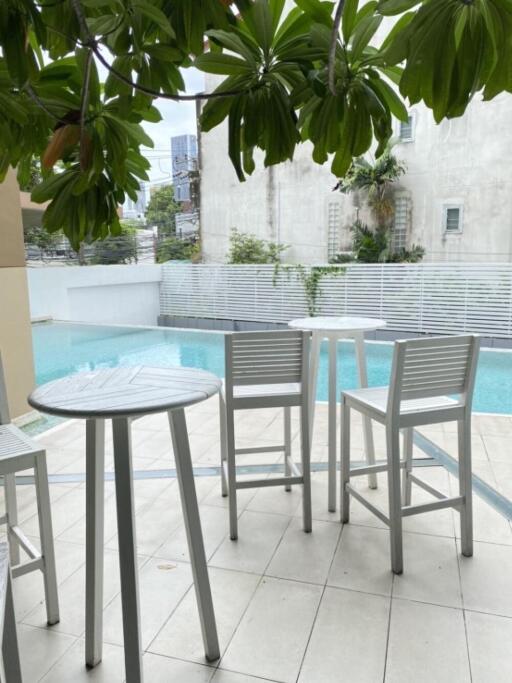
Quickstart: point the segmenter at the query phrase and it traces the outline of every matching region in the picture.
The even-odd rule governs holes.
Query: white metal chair
[[[225,383],[220,395],[221,435],[221,470],[222,494],[229,497],[230,538],[236,540],[238,535],[236,491],[240,489],[283,485],[288,492],[294,484],[303,484],[303,530],[310,533],[312,526],[310,468],[310,451],[308,393],[310,345],[310,332],[287,331],[247,332],[227,334],[225,340]],[[234,410],[284,407],[284,445],[241,448],[235,448]],[[284,452],[284,476],[265,479],[236,480],[236,456],[246,453]],[[293,406],[300,407],[302,469],[293,462],[291,451],[291,410]]]
[[[396,342],[389,387],[370,388],[343,392],[341,399],[342,440],[341,445],[341,522],[348,523],[350,496],[354,497],[390,528],[391,557],[392,570],[399,575],[403,571],[402,518],[408,516],[450,507],[458,509],[461,519],[461,540],[462,554],[470,557],[473,553],[471,442],[471,410],[480,339],[474,335],[416,339]],[[418,426],[457,420],[459,453],[459,496],[447,497],[412,473],[413,428]],[[350,409],[356,410],[386,426],[387,463],[350,469]],[[373,472],[387,472],[388,482],[389,516],[365,499],[350,483],[350,478]],[[436,501],[415,505],[411,505],[411,488],[413,482],[433,496]],[[399,430],[404,430],[404,444],[405,458],[400,460]]]
[[[11,558],[12,574],[14,578],[39,569],[43,573],[48,625],[59,622],[59,611],[55,560],[48,479],[45,450],[14,425],[10,421],[2,362],[0,356],[0,474],[4,480],[6,514],[0,517],[0,524],[6,524]],[[41,552],[38,551],[18,526],[18,517],[15,473],[33,468],[34,473],[40,534]],[[20,547],[29,556],[29,561],[20,562]]]
[[[11,571],[9,565],[9,552],[7,544],[1,542],[0,547],[0,632],[2,635],[2,645],[0,657],[0,683],[22,683],[22,679],[18,645],[17,632],[12,591]]]

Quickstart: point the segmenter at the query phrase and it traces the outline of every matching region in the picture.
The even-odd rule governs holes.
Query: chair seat
[[[344,391],[344,395],[349,399],[349,403],[353,402],[360,405],[366,405],[384,417],[387,411],[388,391],[388,386],[384,387],[375,387]],[[440,409],[454,407],[460,405],[458,401],[448,396],[440,396],[435,397],[402,401],[399,414],[404,415],[419,412],[423,412],[434,411]]]
[[[233,386],[233,398],[251,398],[274,397],[295,395],[300,396],[301,392],[301,383],[287,383],[283,384],[239,385]]]
[[[33,441],[26,434],[13,424],[7,424],[5,425],[0,425],[0,460],[27,455],[35,455],[45,450]]]

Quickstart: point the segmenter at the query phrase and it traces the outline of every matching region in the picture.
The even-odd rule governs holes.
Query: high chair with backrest
[[[40,570],[43,574],[48,625],[59,622],[59,612],[56,571],[46,456],[46,451],[10,421],[8,402],[2,362],[0,355],[0,473],[4,482],[6,513],[0,519],[0,524],[6,524],[12,566],[11,571],[14,578],[32,571]],[[16,488],[16,473],[27,470],[33,468],[34,474],[41,547],[41,553],[25,535],[18,525],[18,514]],[[29,559],[20,563],[20,548],[26,553]]]
[[[350,496],[354,497],[390,528],[391,560],[392,570],[399,575],[403,569],[402,518],[408,516],[451,507],[460,513],[462,554],[470,557],[473,552],[471,442],[471,411],[479,347],[479,336],[467,335],[405,340],[395,342],[390,386],[342,392],[341,405],[342,438],[341,449],[341,521],[346,524],[349,520]],[[412,473],[413,431],[414,427],[456,420],[458,429],[458,453],[459,495],[448,497]],[[350,414],[351,408],[385,425],[387,460],[385,464],[354,468],[350,468]],[[350,483],[350,478],[371,472],[387,472],[388,482],[389,516],[367,500]],[[432,502],[415,505],[411,504],[411,487],[414,482],[436,499]],[[404,432],[404,459],[400,458],[400,429]]]
[[[222,493],[229,496],[230,538],[235,541],[238,536],[237,501],[236,490],[256,487],[283,486],[288,492],[293,484],[303,485],[303,525],[306,532],[311,531],[312,523],[311,514],[310,450],[308,394],[310,343],[310,333],[292,330],[279,331],[230,333],[225,336],[225,383],[220,396],[221,430],[221,465]],[[284,408],[284,445],[235,448],[234,411],[260,408]],[[282,452],[284,456],[284,476],[280,477],[238,480],[236,472],[236,457],[241,455],[267,452]],[[300,411],[301,454],[302,466],[300,470],[293,460],[291,452],[291,419],[290,412],[292,407],[298,407]]]

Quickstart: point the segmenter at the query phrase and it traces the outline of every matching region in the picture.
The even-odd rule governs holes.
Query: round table
[[[328,452],[328,510],[334,512],[336,508],[336,492],[337,488],[336,475],[337,453],[337,421],[336,417],[337,403],[337,341],[343,339],[353,339],[355,343],[356,360],[358,369],[360,387],[367,387],[367,373],[364,346],[364,333],[386,327],[386,322],[379,319],[356,317],[310,317],[289,321],[289,327],[304,330],[312,331],[311,361],[310,368],[310,391],[311,401],[310,408],[311,424],[310,433],[312,439],[320,349],[322,340],[327,338],[329,347]],[[375,460],[373,435],[370,418],[363,417],[363,429],[365,453],[368,464],[374,464]],[[369,478],[370,487],[376,488],[376,477],[373,473]]]
[[[130,420],[148,414],[166,411],[168,415],[200,619],[206,656],[211,661],[218,659],[220,653],[195,487],[184,408],[205,400],[219,391],[222,382],[212,373],[190,368],[158,368],[137,366],[78,373],[40,386],[28,397],[29,404],[41,412],[64,417],[86,419],[86,664],[93,668],[102,658],[104,508],[104,449],[105,419],[112,419],[114,461],[126,674],[126,683],[141,683],[143,679],[136,545]]]

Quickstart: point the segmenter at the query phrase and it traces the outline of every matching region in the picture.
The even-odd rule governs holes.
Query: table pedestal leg
[[[112,420],[117,513],[121,590],[123,621],[126,683],[143,683],[141,635],[139,609],[138,573],[136,550],[136,532],[135,525],[131,439],[129,418],[116,418]]]
[[[220,657],[220,652],[214,611],[209,580],[194,479],[187,429],[184,410],[179,409],[168,412],[169,422],[172,437],[176,467],[192,569],[201,627],[207,661],[214,661]]]
[[[329,337],[329,393],[328,416],[328,509],[331,513],[336,511],[336,492],[337,484],[336,480],[337,450],[337,341],[336,337]]]
[[[86,600],[85,611],[86,615],[85,648],[86,664],[90,667],[96,666],[102,659],[103,582],[104,522],[104,420],[88,419],[86,423]]]
[[[365,388],[368,386],[366,362],[364,343],[364,333],[361,332],[354,335],[355,349],[359,378],[359,383],[361,388]],[[375,455],[373,433],[371,419],[367,416],[363,416],[363,434],[366,460],[368,465],[375,465]],[[368,474],[368,484],[371,489],[377,489],[377,478],[375,473]]]
[[[312,338],[310,354],[309,388],[310,395],[309,414],[309,426],[310,444],[312,444],[314,419],[316,400],[318,373],[319,362],[321,346],[321,339],[320,335],[313,333]]]

